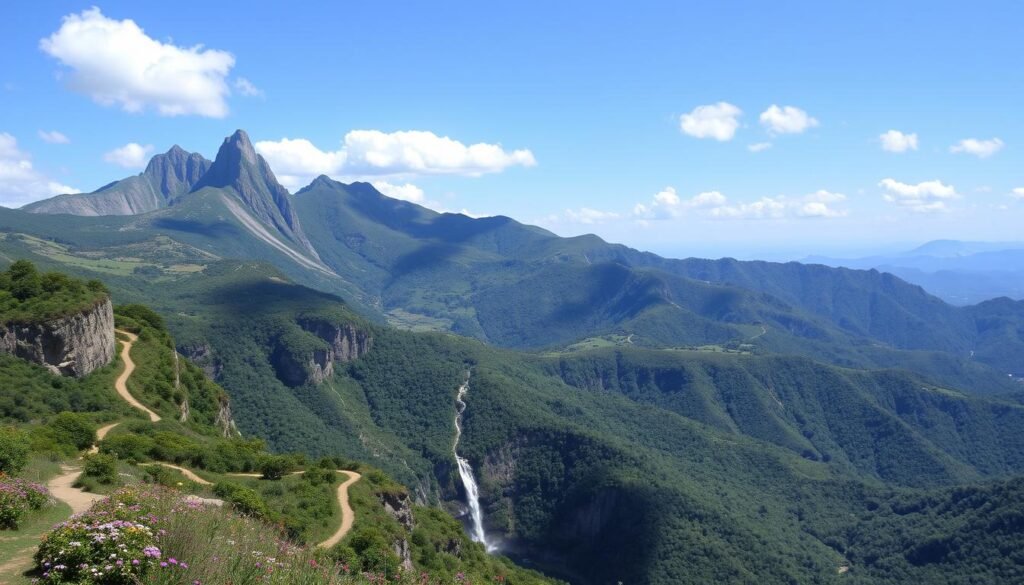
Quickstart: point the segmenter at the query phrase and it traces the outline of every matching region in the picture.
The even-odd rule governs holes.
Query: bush
[[[261,497],[256,491],[233,482],[218,482],[213,489],[214,493],[232,504],[233,508],[240,513],[249,516],[260,518],[269,518],[270,514],[266,504]]]
[[[260,463],[260,470],[264,479],[273,480],[280,480],[291,468],[291,460],[283,456],[275,456],[271,455],[264,458]]]
[[[50,501],[48,490],[42,485],[19,478],[5,478],[0,478],[0,529],[16,529],[26,514],[31,510],[39,510]]]
[[[117,468],[117,459],[110,455],[102,453],[85,456],[85,462],[83,468],[83,476],[97,480],[100,484],[112,485],[118,481]]]
[[[175,492],[164,490],[141,491],[133,488],[125,488],[104,500],[82,515],[62,523],[44,537],[35,556],[44,582],[124,585],[137,583],[139,578],[151,571],[177,570],[180,564],[175,560],[173,567],[161,567],[168,564],[159,546],[159,524],[166,520],[165,514],[181,501]]]
[[[109,453],[122,460],[139,462],[148,460],[156,445],[155,441],[151,437],[130,433],[124,433],[107,438],[101,443],[100,448],[101,453]]]
[[[20,472],[27,463],[30,449],[29,437],[23,432],[13,427],[0,428],[0,473],[11,475]]]
[[[96,427],[89,416],[81,413],[61,412],[50,421],[49,426],[54,429],[56,438],[62,443],[70,445],[79,450],[87,449],[94,444],[96,436]]]

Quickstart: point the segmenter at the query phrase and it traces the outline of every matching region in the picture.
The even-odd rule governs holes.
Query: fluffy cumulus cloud
[[[887,177],[878,184],[885,191],[883,196],[885,200],[918,213],[931,213],[948,211],[948,202],[960,196],[952,185],[947,185],[938,180],[927,181],[914,184],[903,183]]]
[[[241,95],[249,97],[264,97],[264,92],[256,86],[249,80],[243,77],[239,77],[234,80],[234,87]]]
[[[683,199],[677,193],[674,187],[669,186],[654,195],[650,202],[634,205],[633,216],[638,219],[651,220],[662,220],[678,217],[686,211],[693,209],[703,209],[725,204],[726,200],[725,196],[716,191],[703,192],[689,198]]]
[[[391,198],[407,201],[419,204],[425,203],[425,192],[419,187],[410,183],[398,184],[394,184],[384,181],[374,181],[372,184],[379,192]]]
[[[67,136],[60,132],[55,130],[47,131],[39,130],[38,135],[43,141],[52,144],[69,144],[70,140]]]
[[[971,138],[962,140],[950,147],[950,153],[959,153],[970,154],[982,158],[990,157],[1002,149],[1005,145],[1003,141],[999,138],[984,140]]]
[[[689,113],[680,116],[680,128],[683,133],[698,138],[710,138],[720,141],[728,141],[733,138],[739,126],[739,117],[743,114],[739,107],[726,102],[719,102],[715,104],[698,106]]]
[[[78,190],[50,179],[34,168],[30,156],[19,149],[16,138],[8,133],[0,133],[0,206],[9,207],[19,207],[28,203],[60,194],[80,192]]]
[[[126,168],[140,168],[146,165],[149,159],[149,155],[153,150],[153,145],[142,145],[133,142],[106,152],[103,156],[104,161]]]
[[[1018,199],[1024,200],[1024,186],[1019,188],[1014,188],[1011,192],[1011,197]]]
[[[96,102],[106,106],[118,105],[128,112],[139,112],[152,108],[164,116],[193,115],[220,118],[228,114],[227,96],[231,93],[226,79],[235,62],[234,57],[229,53],[200,46],[180,47],[153,39],[132,20],[115,20],[104,16],[97,7],[66,16],[58,30],[40,41],[40,49],[63,64],[70,89],[91,97]]]
[[[530,150],[506,150],[500,144],[479,143],[467,145],[451,138],[439,136],[429,131],[403,131],[387,133],[376,130],[353,130],[346,134],[339,149],[335,151],[323,151],[305,139],[282,139],[278,141],[260,141],[255,144],[256,150],[265,157],[285,185],[292,188],[305,184],[320,174],[348,177],[365,177],[447,175],[479,176],[499,172],[514,166],[531,167],[537,164]]]
[[[818,120],[812,117],[805,111],[799,108],[791,106],[779,106],[774,104],[760,114],[759,121],[771,134],[797,134],[802,133],[808,129],[819,125]]]
[[[879,139],[882,149],[889,152],[902,153],[911,150],[917,151],[918,147],[918,137],[916,133],[907,134],[896,130],[890,130],[880,135]]]
[[[758,143],[754,143],[747,146],[748,150],[755,153],[764,151],[769,149],[773,146],[771,142],[760,142]]]

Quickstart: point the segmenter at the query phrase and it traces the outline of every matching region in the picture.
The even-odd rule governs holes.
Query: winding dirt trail
[[[145,466],[156,465],[177,470],[188,479],[198,484],[208,486],[213,484],[213,483],[199,476],[192,471],[186,468],[165,462],[150,462],[148,463],[140,463],[139,466]]]
[[[86,492],[72,486],[81,472],[80,468],[65,466],[61,466],[61,474],[50,479],[47,483],[47,487],[53,496],[69,505],[74,515],[84,512],[95,502],[106,497],[102,495]]]
[[[125,366],[124,370],[115,382],[115,389],[121,397],[133,407],[148,414],[150,421],[155,423],[161,420],[160,416],[142,404],[131,395],[127,388],[127,381],[135,369],[135,365],[130,356],[130,351],[134,343],[139,338],[135,334],[122,330],[115,331],[129,338],[123,344],[120,356],[124,362]]]
[[[349,487],[361,478],[360,474],[352,471],[342,470],[336,470],[340,473],[346,474],[349,478],[339,485],[337,489],[337,496],[342,515],[342,521],[337,531],[325,541],[321,542],[318,546],[322,548],[329,548],[337,544],[351,529],[354,522],[354,512],[349,503],[348,491]]]
[[[111,430],[120,424],[119,421],[99,428],[96,432],[96,442],[89,448],[88,453],[91,454],[95,454],[99,452],[99,448],[98,444],[102,441]]]

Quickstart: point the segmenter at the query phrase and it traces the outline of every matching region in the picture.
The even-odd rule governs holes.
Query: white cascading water
[[[496,546],[488,542],[483,526],[483,514],[479,500],[479,491],[470,462],[458,454],[458,446],[462,431],[461,423],[462,415],[466,408],[466,403],[462,400],[469,388],[469,379],[467,374],[467,380],[458,390],[456,401],[456,413],[455,422],[456,432],[453,450],[457,463],[458,469],[466,494],[472,522],[472,532],[470,536],[474,541],[482,543],[488,552],[496,551]]]

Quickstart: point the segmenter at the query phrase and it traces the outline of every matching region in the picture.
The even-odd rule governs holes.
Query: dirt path
[[[188,479],[198,484],[208,486],[213,484],[213,483],[199,476],[192,471],[186,468],[172,464],[163,462],[152,462],[150,463],[140,463],[139,466],[157,465],[177,470]]]
[[[106,496],[85,492],[72,486],[81,472],[81,469],[62,465],[60,475],[56,476],[48,481],[47,486],[53,496],[69,505],[74,515],[84,512],[96,501],[104,498]]]
[[[98,444],[102,441],[111,430],[120,424],[119,421],[99,428],[96,432],[96,440],[93,446],[88,451],[89,454],[95,454],[99,452]]]
[[[337,491],[337,496],[341,511],[342,517],[342,521],[337,531],[330,537],[318,545],[323,548],[329,548],[337,544],[351,529],[354,522],[354,512],[349,503],[348,488],[362,477],[360,474],[352,471],[338,470],[338,472],[348,475],[348,479],[338,486]]]
[[[127,381],[135,369],[135,365],[130,356],[130,351],[134,343],[138,338],[135,334],[122,330],[117,330],[117,332],[128,337],[127,341],[123,342],[121,357],[124,362],[125,366],[124,370],[115,382],[115,387],[119,395],[133,407],[148,414],[150,421],[155,423],[161,420],[161,417],[135,399],[128,390],[126,385]]]

